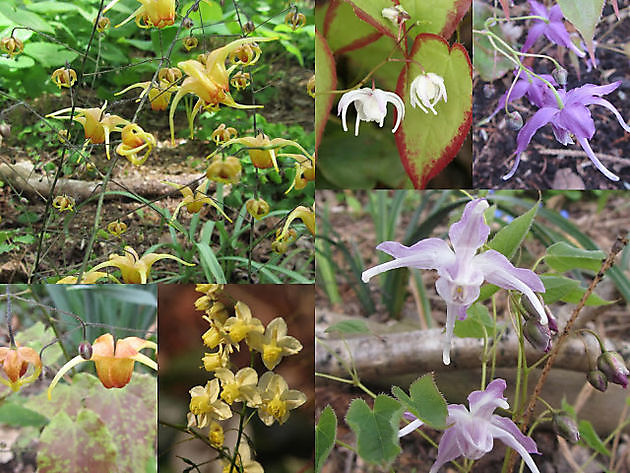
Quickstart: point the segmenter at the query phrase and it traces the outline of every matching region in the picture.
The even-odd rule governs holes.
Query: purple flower
[[[547,316],[541,303],[533,291],[544,292],[545,289],[539,277],[531,270],[514,267],[505,256],[493,249],[477,254],[478,250],[486,243],[491,230],[484,220],[484,211],[490,206],[485,199],[476,199],[466,205],[461,220],[450,226],[449,237],[453,250],[444,240],[436,238],[424,239],[409,247],[393,241],[380,243],[376,248],[396,258],[362,272],[362,281],[367,282],[375,275],[396,268],[406,267],[437,270],[439,277],[436,283],[436,291],[447,302],[446,331],[443,352],[443,362],[448,365],[450,361],[450,347],[456,317],[461,320],[465,319],[467,310],[479,296],[481,284],[485,281],[506,289],[519,290],[529,299],[540,315],[540,322],[547,325]]]
[[[507,103],[517,100],[525,96],[529,99],[530,103],[538,107],[542,107],[550,100],[554,100],[553,93],[547,85],[541,80],[535,77],[522,72],[513,87],[508,99],[509,88],[500,99],[496,108],[488,120],[495,116],[500,110],[504,108]],[[541,74],[540,76],[548,81],[554,86],[559,86],[551,74]]]
[[[547,21],[539,20],[534,20],[533,24],[529,29],[528,35],[522,49],[523,52],[527,52],[540,36],[544,34],[547,39],[554,43],[568,48],[574,51],[579,57],[585,57],[585,52],[576,47],[570,38],[563,21],[564,18],[560,6],[556,5],[548,9],[543,4],[533,0],[529,0],[531,14],[542,17],[547,19]]]
[[[612,92],[620,86],[621,80],[607,85],[599,86],[588,84],[568,91],[558,90],[559,95],[563,103],[563,108],[559,108],[559,104],[555,100],[545,99],[546,103],[531,117],[519,132],[517,139],[517,145],[515,162],[510,172],[503,177],[504,181],[510,179],[516,171],[520,161],[520,155],[526,149],[537,130],[550,122],[556,140],[565,146],[574,142],[570,135],[574,135],[597,169],[612,181],[618,181],[619,177],[612,173],[598,160],[590,146],[588,140],[594,136],[596,128],[587,105],[600,105],[608,109],[613,113],[624,130],[630,133],[630,129],[618,111],[611,103],[600,97]]]
[[[489,383],[485,391],[473,391],[468,397],[470,409],[460,404],[449,404],[448,410],[447,424],[450,424],[440,439],[437,458],[428,473],[436,473],[442,465],[461,456],[475,461],[492,450],[494,439],[498,439],[518,453],[533,473],[540,473],[530,454],[539,454],[537,447],[533,439],[523,434],[512,420],[493,413],[496,408],[508,409],[509,405],[503,395],[507,383],[502,379],[498,378]],[[419,427],[424,423],[416,419],[399,431],[399,437],[406,435]]]

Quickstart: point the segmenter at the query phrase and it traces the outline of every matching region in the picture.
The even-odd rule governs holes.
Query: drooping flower
[[[12,391],[16,392],[24,385],[35,381],[41,373],[42,365],[39,355],[35,350],[29,347],[20,346],[18,347],[0,347],[0,366],[1,370],[7,377],[0,376],[0,383],[10,387]]]
[[[156,146],[157,142],[154,136],[150,133],[146,132],[137,124],[131,123],[125,126],[121,131],[122,142],[116,148],[116,153],[127,158],[133,165],[138,166],[142,165]]]
[[[259,220],[268,214],[270,210],[270,205],[262,198],[249,198],[246,203],[246,210],[255,220]]]
[[[175,16],[175,0],[138,0],[142,5],[127,18],[116,27],[122,26],[130,21],[135,17],[135,22],[138,27],[143,28],[149,28],[153,26],[160,28],[174,24]],[[112,0],[103,10],[103,14],[113,7],[120,0]]]
[[[124,126],[130,123],[127,120],[117,115],[106,113],[107,102],[105,102],[101,108],[75,108],[72,119],[82,124],[85,133],[85,137],[91,144],[100,144],[105,143],[107,159],[110,159],[109,144],[109,137],[112,132],[121,132]],[[46,118],[66,119],[70,119],[70,115],[65,116],[62,114],[71,112],[72,108],[66,108],[46,115]]]
[[[419,107],[424,113],[428,113],[428,108],[436,116],[437,112],[434,107],[442,98],[447,104],[447,94],[443,78],[435,73],[419,74],[412,82],[410,88],[410,102],[413,107]]]
[[[223,210],[216,201],[207,194],[209,182],[208,180],[203,180],[194,192],[189,186],[183,186],[179,184],[167,181],[163,181],[164,183],[173,187],[179,190],[184,198],[182,200],[177,206],[173,213],[171,221],[175,220],[179,211],[182,207],[186,208],[187,212],[192,214],[200,212],[204,205],[208,204],[215,208],[224,218],[230,222],[232,221]]]
[[[534,0],[529,0],[530,10],[531,14],[545,18],[547,21],[537,19],[533,20],[533,25],[529,28],[527,37],[521,51],[525,52],[529,50],[540,36],[544,35],[551,42],[570,49],[581,57],[585,56],[585,52],[579,49],[571,40],[568,32],[564,24],[564,17],[560,5],[557,4],[550,8],[545,7],[545,5]]]
[[[107,229],[109,233],[117,237],[119,237],[124,233],[127,231],[127,224],[118,220],[110,222],[107,226]]]
[[[207,382],[206,386],[196,386],[189,390],[191,398],[189,406],[190,411],[187,416],[188,420],[188,426],[191,427],[195,426],[201,428],[205,427],[209,423],[213,421],[229,419],[233,414],[228,404],[219,399],[219,395],[220,389],[219,384],[219,380],[215,378]]]
[[[226,127],[225,123],[221,123],[211,134],[211,140],[215,142],[218,145],[224,143],[237,136],[239,132],[235,128],[231,127]]]
[[[248,343],[251,348],[261,353],[263,362],[267,369],[272,370],[279,364],[283,357],[296,354],[302,349],[302,345],[296,338],[287,335],[287,327],[286,323],[282,317],[277,317],[270,322],[265,329],[264,334],[259,332],[250,332],[248,339]]]
[[[526,149],[535,133],[546,124],[551,124],[554,135],[557,141],[566,146],[574,143],[572,136],[575,137],[597,169],[612,181],[618,181],[619,177],[607,169],[594,154],[588,140],[594,136],[596,127],[587,105],[601,105],[613,113],[624,130],[630,133],[630,128],[616,108],[601,96],[610,93],[617,89],[622,82],[618,81],[607,85],[601,86],[589,84],[567,91],[561,90],[557,91],[562,101],[563,107],[554,99],[549,98],[545,100],[544,106],[537,111],[527,122],[519,132],[517,139],[516,157],[511,171],[502,178],[506,181],[513,176],[519,165],[521,153]]]
[[[5,37],[0,40],[0,50],[8,54],[10,58],[12,58],[22,53],[24,49],[23,42],[19,39],[15,37],[11,36],[12,37]]]
[[[396,122],[392,130],[395,133],[404,117],[405,111],[403,100],[395,93],[389,92],[374,88],[363,88],[345,93],[340,100],[338,106],[338,113],[342,118],[342,124],[344,131],[347,131],[347,125],[346,116],[349,105],[353,102],[357,112],[357,116],[355,126],[355,136],[358,136],[360,121],[377,122],[382,128],[387,112],[387,105],[390,101],[395,107],[397,112]]]
[[[142,88],[143,90],[136,101],[137,102],[141,101],[144,96],[148,93],[148,97],[152,111],[165,111],[168,107],[172,94],[175,90],[175,87],[165,81],[161,81],[157,84],[150,81],[146,81],[133,84],[126,88],[114,94],[115,95],[121,95],[134,88]]]
[[[153,264],[162,259],[171,259],[187,266],[194,266],[194,264],[186,262],[175,256],[168,254],[147,253],[140,258],[137,252],[130,246],[124,247],[125,255],[111,254],[108,261],[101,263],[94,267],[91,271],[96,271],[105,267],[117,267],[121,272],[123,281],[127,284],[146,284]]]
[[[51,76],[51,80],[60,88],[62,87],[71,88],[75,83],[77,79],[77,74],[73,69],[67,68],[60,68],[55,70]]]
[[[108,278],[109,276],[106,272],[102,272],[96,271],[91,270],[84,273],[81,278],[81,284],[95,284],[99,280],[104,278]],[[55,282],[58,284],[77,284],[78,280],[78,276],[67,276]]]
[[[98,337],[92,345],[92,356],[87,360],[80,354],[75,357],[62,366],[52,381],[48,389],[48,396],[50,400],[52,391],[63,375],[79,364],[87,361],[94,361],[98,377],[105,388],[122,388],[128,384],[132,376],[135,362],[141,363],[157,371],[157,363],[139,351],[146,348],[157,350],[157,345],[153,342],[136,337],[129,337],[117,340],[114,345],[114,338],[109,332]]]
[[[466,205],[461,220],[451,225],[448,233],[452,248],[444,240],[436,238],[424,239],[409,247],[393,241],[384,242],[378,245],[377,249],[393,256],[394,260],[375,266],[363,272],[362,280],[367,283],[373,276],[392,269],[404,267],[437,270],[439,277],[436,283],[436,290],[447,304],[446,330],[443,353],[443,362],[448,365],[450,361],[450,346],[456,318],[465,319],[467,310],[478,298],[483,280],[503,288],[520,291],[528,298],[540,315],[540,322],[546,325],[548,320],[542,304],[533,291],[544,293],[545,289],[539,277],[531,270],[515,267],[504,255],[492,249],[477,254],[478,250],[486,243],[491,229],[484,221],[484,211],[490,206],[485,199],[476,199]]]
[[[262,400],[262,402],[258,410],[258,416],[265,425],[270,426],[276,421],[282,425],[288,418],[291,410],[295,409],[306,402],[306,398],[305,394],[298,390],[288,389],[288,385],[283,377],[270,371],[269,371],[260,376],[259,389]]]
[[[306,18],[304,14],[295,11],[287,13],[284,20],[286,25],[291,27],[293,31],[306,25]]]
[[[230,93],[229,76],[236,66],[226,68],[226,60],[229,55],[242,46],[251,44],[257,41],[270,41],[275,38],[264,38],[252,37],[237,40],[203,55],[203,63],[196,60],[189,60],[178,63],[178,67],[188,76],[182,83],[172,102],[169,114],[169,120],[172,141],[174,142],[174,126],[173,119],[175,110],[180,100],[189,93],[194,93],[199,99],[191,112],[190,121],[191,125],[201,108],[210,109],[217,109],[220,104],[239,109],[261,108],[259,105],[242,105],[235,102]]]
[[[400,41],[405,27],[405,22],[411,18],[408,12],[399,4],[391,7],[387,7],[382,9],[381,13],[383,17],[391,21],[398,29],[397,40]]]
[[[242,170],[242,166],[240,160],[234,156],[229,156],[215,155],[212,159],[206,171],[206,177],[212,181],[228,184],[235,184],[240,181]]]
[[[65,194],[54,197],[53,201],[52,206],[61,212],[67,211],[74,212],[76,203],[74,198]]]
[[[489,383],[484,391],[474,391],[468,396],[469,408],[460,404],[449,404],[447,422],[450,426],[444,432],[438,446],[438,455],[429,472],[436,473],[442,465],[461,456],[473,460],[477,460],[493,449],[495,439],[499,440],[519,454],[533,473],[540,473],[530,454],[539,454],[537,447],[533,439],[523,434],[512,420],[493,413],[496,408],[508,409],[509,405],[503,395],[507,383],[502,379],[498,378]],[[415,420],[399,431],[399,437],[409,434],[424,423],[412,416]]]
[[[229,345],[219,345],[217,352],[206,353],[202,359],[203,365],[205,370],[209,372],[213,372],[218,369],[223,368],[227,368],[230,362],[229,360],[230,348],[223,348],[225,347],[229,347]]]
[[[620,385],[625,389],[628,384],[628,376],[630,372],[626,366],[625,361],[621,355],[617,352],[611,351],[605,351],[598,357],[597,362],[598,369],[605,375],[608,381]]]

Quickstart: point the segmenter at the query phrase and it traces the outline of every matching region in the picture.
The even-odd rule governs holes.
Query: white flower
[[[357,115],[355,129],[355,136],[358,136],[359,124],[361,120],[378,122],[380,127],[382,127],[387,113],[387,102],[393,103],[397,111],[397,116],[395,125],[392,132],[395,133],[404,117],[405,112],[403,100],[396,94],[378,89],[366,88],[362,88],[344,94],[338,104],[338,116],[341,115],[342,119],[343,131],[347,131],[346,113],[349,106],[353,101],[357,111]]]
[[[410,15],[405,11],[401,5],[396,5],[392,7],[382,8],[382,16],[389,20],[397,26],[402,22],[410,18]]]
[[[423,112],[428,113],[428,108],[436,115],[435,105],[443,98],[445,103],[447,102],[447,94],[443,78],[435,73],[430,73],[420,75],[413,80],[410,90],[410,102],[413,107],[418,106]]]

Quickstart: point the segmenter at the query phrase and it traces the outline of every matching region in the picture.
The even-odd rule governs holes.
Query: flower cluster
[[[253,316],[249,307],[240,300],[233,305],[222,302],[225,298],[222,293],[223,286],[215,284],[198,284],[195,290],[204,294],[195,301],[196,309],[205,312],[203,319],[209,323],[209,328],[202,336],[203,343],[211,351],[202,358],[204,369],[214,376],[203,386],[196,386],[189,390],[191,398],[187,417],[189,427],[209,428],[208,437],[211,445],[224,452],[228,451],[223,445],[224,439],[221,421],[231,418],[236,413],[246,416],[255,410],[259,418],[265,425],[270,426],[275,422],[282,424],[289,418],[290,412],[306,402],[306,397],[301,391],[290,389],[282,376],[273,372],[284,357],[297,354],[303,347],[296,338],[287,335],[287,324],[282,317],[275,318],[265,327],[261,321]],[[237,369],[231,365],[230,355],[239,350],[243,341],[251,353],[260,353],[263,364],[269,370],[260,375],[253,367],[254,356],[251,365]],[[243,443],[235,448],[240,454],[224,455],[250,471],[263,472],[262,467],[252,459],[248,447]],[[228,468],[232,462],[224,459]],[[247,469],[245,463],[249,463],[253,469]]]
[[[353,103],[357,112],[355,127],[355,136],[358,136],[360,121],[377,122],[382,128],[387,112],[387,104],[392,103],[395,107],[397,112],[396,119],[392,132],[396,132],[405,115],[405,106],[401,97],[397,93],[384,91],[373,86],[372,88],[362,88],[345,93],[340,100],[338,106],[338,115],[341,116],[343,129],[347,132],[347,125],[346,116],[348,107]],[[413,108],[417,107],[427,114],[429,110],[436,116],[435,106],[440,100],[447,102],[447,93],[443,78],[435,73],[423,73],[416,77],[410,85],[410,102]]]

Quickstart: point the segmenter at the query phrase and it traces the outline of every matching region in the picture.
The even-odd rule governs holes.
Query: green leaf
[[[546,254],[545,261],[550,267],[556,271],[561,272],[569,271],[575,269],[583,269],[597,272],[601,267],[603,261],[606,257],[605,252],[598,250],[587,250],[575,247],[565,242],[558,242],[549,247]]]
[[[343,334],[364,334],[371,333],[366,323],[362,320],[357,319],[355,320],[344,320],[334,324],[328,327],[325,331],[326,333],[337,332]]]
[[[588,446],[599,453],[606,456],[610,456],[610,451],[606,447],[595,431],[590,421],[584,420],[580,420],[578,428],[581,438],[585,441]]]
[[[405,409],[411,412],[417,417],[431,427],[438,429],[442,429],[446,428],[446,419],[448,414],[446,401],[438,389],[433,378],[433,374],[426,374],[413,382],[410,387],[410,395],[407,395],[399,386],[392,386],[392,392],[403,405]]]
[[[315,102],[315,120],[316,142],[316,149],[318,148],[328,119],[328,116],[334,100],[334,95],[330,92],[335,89],[337,83],[336,68],[335,61],[325,39],[316,31],[315,40],[315,53],[316,89],[317,98]]]
[[[470,307],[467,311],[467,317],[463,320],[456,320],[454,330],[455,337],[463,338],[484,338],[484,336],[493,337],[495,329],[494,322],[489,313],[488,309],[483,305],[477,302]]]
[[[422,64],[425,70],[436,74],[442,77],[448,94],[448,103],[441,102],[436,105],[437,115],[426,113],[410,105],[410,84],[422,72],[416,63],[411,63],[404,67],[398,81],[397,93],[405,102],[405,118],[396,134],[396,140],[401,159],[415,187],[423,188],[429,180],[440,172],[455,156],[461,147],[470,128],[472,120],[472,70],[467,52],[461,44],[455,43],[452,47],[442,38],[429,34],[421,34],[417,36],[409,59]]]
[[[79,55],[73,51],[69,51],[62,46],[54,43],[46,42],[28,42],[24,48],[24,54],[31,57],[40,63],[45,67],[61,67],[65,65],[66,61],[70,63],[72,61]]]
[[[322,29],[320,29],[328,44],[332,52],[339,53],[362,47],[377,39],[382,34],[376,30],[369,24],[359,19],[350,4],[341,0],[331,0],[325,15],[321,14],[321,9],[316,9],[316,16],[320,15],[324,17],[321,20]],[[320,18],[316,24],[320,24]]]
[[[221,266],[212,250],[208,244],[204,242],[194,243],[198,250],[202,267],[206,276],[206,280],[216,283],[227,283],[226,277]]]
[[[391,397],[382,394],[375,397],[373,411],[362,398],[353,400],[345,418],[346,422],[357,436],[358,455],[368,463],[377,464],[384,464],[392,462],[401,451],[398,436],[398,427],[403,406]]]
[[[3,424],[16,427],[23,427],[27,426],[42,427],[48,422],[47,418],[14,402],[5,401],[0,407],[0,424]]]
[[[337,429],[337,418],[332,408],[328,405],[322,412],[315,430],[315,473],[319,473],[321,470],[333,447],[335,442]]]
[[[576,304],[579,302],[586,291],[586,288],[582,287],[578,281],[563,276],[551,275],[540,275],[541,279],[545,287],[546,291],[542,295],[546,304],[551,304],[558,301],[562,301],[567,303]],[[586,306],[598,306],[612,303],[612,301],[605,300],[593,292],[588,298],[586,302]]]
[[[512,62],[493,48],[486,36],[478,34],[473,35],[473,62],[476,70],[484,81],[490,82],[504,76],[508,71],[512,70],[514,66]],[[494,16],[494,9],[490,5],[477,1],[473,3],[473,27],[478,30],[483,30],[487,19]],[[488,29],[501,37],[502,35],[499,25],[497,25]]]
[[[26,8],[34,13],[47,14],[51,14],[53,15],[63,13],[78,13],[91,24],[97,13],[92,9],[88,12],[81,8],[75,3],[63,2],[52,0],[47,0],[42,2],[27,4]]]
[[[495,250],[504,255],[509,259],[513,257],[530,230],[531,226],[539,208],[539,204],[537,201],[532,208],[524,214],[516,218],[511,222],[500,230],[492,239],[488,244],[490,248]]]
[[[16,9],[6,4],[0,4],[0,13],[10,20],[13,25],[29,27],[37,31],[52,34],[56,33],[54,30],[46,21],[36,14],[23,9]]]
[[[116,473],[123,471],[119,467],[120,458],[113,442],[113,436],[106,426],[93,411],[86,409],[81,409],[74,421],[66,412],[60,412],[56,414],[42,432],[38,448],[37,459],[38,473]]]
[[[35,61],[30,57],[22,55],[20,55],[12,59],[7,58],[3,57],[0,57],[0,69],[5,68],[22,69],[29,68],[35,65]]]
[[[17,333],[15,337],[17,342],[23,346],[27,346],[38,352],[47,344],[55,339],[56,337],[52,329],[47,327],[41,322],[38,321],[30,327]],[[62,351],[58,343],[48,347],[42,354],[42,361],[44,365],[50,365],[56,363],[58,359],[62,356]]]
[[[592,60],[595,61],[593,40],[596,27],[600,19],[602,13],[605,0],[581,0],[578,2],[574,0],[557,0],[560,7],[565,18],[570,21],[581,34],[589,50]]]

